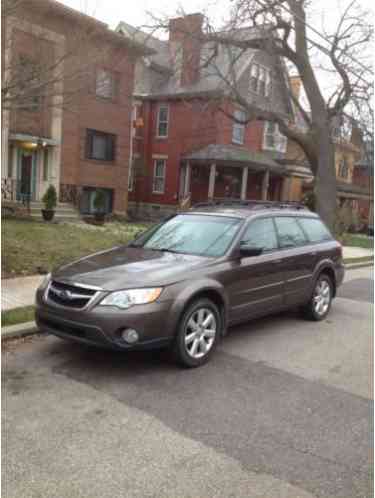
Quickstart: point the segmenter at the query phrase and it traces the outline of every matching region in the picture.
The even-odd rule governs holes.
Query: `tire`
[[[327,274],[323,273],[319,277],[315,283],[313,292],[309,302],[303,307],[303,313],[305,317],[311,320],[316,321],[320,321],[326,318],[330,310],[332,302],[333,292],[333,286],[331,278]]]
[[[184,312],[180,320],[173,345],[172,349],[172,353],[176,361],[182,366],[189,368],[199,367],[208,361],[215,349],[222,332],[223,327],[221,314],[217,306],[210,299],[202,298],[191,303]],[[206,321],[207,326],[203,327]]]

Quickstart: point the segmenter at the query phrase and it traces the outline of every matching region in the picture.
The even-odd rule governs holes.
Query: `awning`
[[[211,144],[197,151],[184,155],[182,159],[194,163],[202,163],[207,164],[214,163],[217,165],[221,165],[239,167],[245,167],[247,166],[256,171],[270,171],[276,174],[283,175],[286,173],[285,167],[279,164],[270,157],[263,153],[251,151],[245,148],[229,145],[225,145]]]
[[[9,136],[9,140],[17,141],[22,142],[28,142],[36,144],[42,146],[55,146],[59,145],[60,142],[56,140],[49,138],[37,136],[33,136],[28,134],[15,133],[11,133]]]

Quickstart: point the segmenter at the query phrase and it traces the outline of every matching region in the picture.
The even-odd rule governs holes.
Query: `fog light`
[[[133,344],[137,342],[139,338],[139,336],[136,330],[128,328],[129,329],[125,329],[121,332],[121,336],[123,340],[129,344]]]

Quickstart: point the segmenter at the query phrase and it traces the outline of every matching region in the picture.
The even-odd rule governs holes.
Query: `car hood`
[[[206,257],[157,251],[142,248],[124,247],[116,247],[112,249],[91,255],[64,266],[53,272],[51,278],[68,283],[79,283],[91,286],[96,286],[108,291],[129,288],[151,286],[164,286],[180,280],[189,275],[192,269],[205,265],[213,259]]]

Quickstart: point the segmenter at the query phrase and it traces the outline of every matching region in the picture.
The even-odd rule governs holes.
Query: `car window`
[[[301,228],[298,224],[296,219],[292,217],[275,217],[275,221],[277,229],[279,244],[281,248],[292,247],[300,246],[307,242],[306,238]]]
[[[320,242],[328,240],[332,240],[332,236],[327,228],[320,219],[316,218],[299,218],[298,220],[307,236],[310,242]]]
[[[271,218],[261,218],[255,220],[251,222],[244,234],[241,241],[241,245],[245,245],[250,247],[259,248],[263,248],[264,251],[276,249],[278,247],[276,234],[273,222]]]
[[[190,254],[213,256],[220,256],[224,254],[228,248],[243,221],[242,219],[222,216],[205,215],[181,214],[174,217],[159,226],[147,236],[135,241],[133,245],[149,249],[167,251]]]

